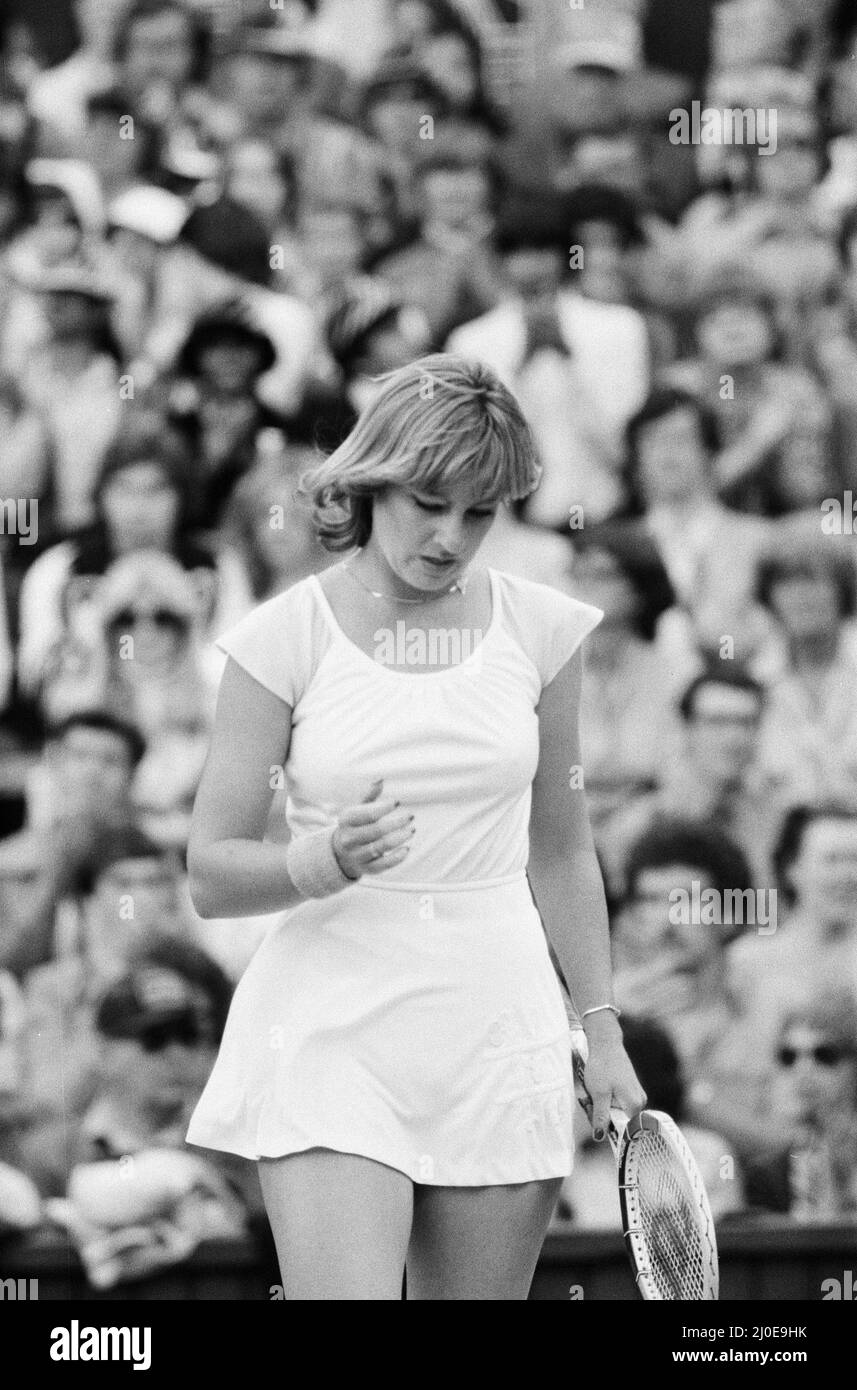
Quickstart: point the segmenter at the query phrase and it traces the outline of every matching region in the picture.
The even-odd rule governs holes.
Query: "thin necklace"
[[[421,605],[440,597],[457,592],[464,596],[467,582],[456,581],[447,589],[442,591],[438,594],[432,594],[419,598],[411,598],[387,594],[373,589],[363,581],[352,567],[350,561],[345,561],[343,567],[360,586],[374,598],[384,600],[389,602],[413,605]]]

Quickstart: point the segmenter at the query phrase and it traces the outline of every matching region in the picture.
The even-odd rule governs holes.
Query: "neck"
[[[346,562],[354,577],[366,587],[392,601],[428,603],[445,598],[450,592],[458,591],[454,585],[447,585],[439,590],[425,590],[414,587],[395,573],[380,550],[372,546],[370,539],[369,544]]]

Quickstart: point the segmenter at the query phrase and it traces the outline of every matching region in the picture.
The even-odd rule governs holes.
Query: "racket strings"
[[[645,1132],[635,1144],[637,1197],[640,1231],[648,1256],[649,1274],[657,1287],[659,1297],[668,1300],[690,1300],[704,1298],[706,1249],[700,1228],[700,1206],[685,1169],[679,1162],[671,1145],[659,1133]]]

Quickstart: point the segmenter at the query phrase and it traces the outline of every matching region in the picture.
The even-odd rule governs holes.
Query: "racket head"
[[[647,1301],[692,1301],[719,1299],[719,1271],[715,1229],[707,1194],[697,1165],[682,1133],[671,1117],[660,1111],[643,1110],[630,1119],[622,1137],[618,1160],[621,1209],[625,1241],[640,1295]]]

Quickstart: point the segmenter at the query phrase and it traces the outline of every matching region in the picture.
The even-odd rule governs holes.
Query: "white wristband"
[[[330,896],[357,881],[344,873],[337,860],[333,848],[334,826],[299,836],[289,843],[286,853],[286,867],[290,878],[303,898],[319,898]]]

